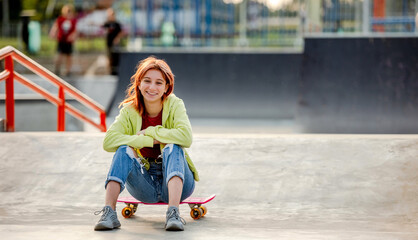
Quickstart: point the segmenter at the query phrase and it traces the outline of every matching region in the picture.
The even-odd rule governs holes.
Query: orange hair
[[[127,94],[124,100],[120,103],[119,108],[124,104],[132,101],[140,115],[142,116],[144,112],[145,107],[143,97],[138,87],[147,71],[152,69],[157,70],[161,72],[168,87],[167,91],[162,97],[162,102],[164,102],[167,97],[173,92],[174,84],[174,75],[171,70],[168,64],[164,60],[158,59],[153,56],[151,56],[139,62],[136,72],[131,78],[131,82],[128,87],[126,91]]]

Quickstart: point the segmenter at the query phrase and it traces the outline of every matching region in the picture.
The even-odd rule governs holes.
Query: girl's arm
[[[58,25],[57,27],[57,22],[56,20],[51,28],[49,33],[49,37],[55,39],[57,37]]]
[[[173,117],[170,116],[168,122],[171,118],[173,122],[173,127],[169,129],[170,128],[165,128],[161,126],[148,127],[145,131],[145,136],[149,136],[158,141],[162,143],[166,143],[167,144],[171,143],[179,145],[187,148],[191,146],[192,142],[192,131],[190,122],[186,112],[187,111],[182,100],[180,103],[176,104],[174,109],[172,111]]]
[[[129,112],[124,108],[122,108],[119,115],[116,118],[113,124],[109,128],[106,133],[103,143],[103,147],[105,151],[111,152],[115,152],[119,146],[125,145],[140,149],[144,147],[152,147],[154,143],[154,139],[152,137],[143,135],[137,135],[134,133],[134,129],[130,120],[129,116]]]

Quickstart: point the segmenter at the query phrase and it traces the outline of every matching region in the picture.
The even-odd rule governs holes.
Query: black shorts
[[[69,42],[58,42],[58,52],[64,54],[72,54],[73,50],[73,44]]]

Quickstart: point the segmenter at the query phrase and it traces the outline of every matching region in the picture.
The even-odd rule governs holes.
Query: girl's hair
[[[135,107],[141,116],[143,115],[145,107],[143,97],[138,87],[147,71],[152,69],[159,70],[162,74],[168,86],[167,92],[163,94],[162,99],[163,103],[167,97],[173,92],[174,84],[174,75],[171,70],[168,64],[164,60],[158,59],[153,56],[151,56],[139,62],[136,72],[131,78],[131,82],[126,91],[126,96],[124,100],[120,103],[119,108],[124,104],[132,101]]]

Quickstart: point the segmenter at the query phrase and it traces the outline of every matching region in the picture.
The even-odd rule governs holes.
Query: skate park
[[[323,78],[323,86],[312,84],[308,79],[322,79],[316,75],[335,75],[332,70],[317,72],[313,70],[325,62],[328,57],[316,58],[309,52],[320,48],[317,39],[306,39],[306,52],[280,54],[279,58],[292,57],[296,63],[290,73],[282,69],[273,74],[281,85],[293,90],[268,92],[268,86],[257,85],[248,73],[248,82],[238,79],[244,85],[240,92],[232,92],[238,84],[226,71],[221,79],[233,79],[214,96],[210,93],[218,88],[216,81],[212,89],[202,90],[205,81],[182,85],[181,67],[176,74],[177,82],[175,93],[185,99],[194,129],[194,141],[189,151],[199,170],[201,181],[197,183],[194,196],[218,195],[208,206],[208,215],[196,221],[190,219],[188,205],[182,205],[180,210],[187,223],[185,232],[171,234],[163,230],[165,208],[160,206],[140,206],[134,217],[124,220],[119,211],[125,206],[119,203],[117,207],[122,228],[107,232],[94,232],[93,227],[97,217],[93,214],[102,207],[104,195],[103,183],[113,154],[102,150],[103,133],[96,131],[53,132],[49,131],[17,131],[13,133],[1,133],[1,172],[0,233],[7,239],[56,239],[58,235],[62,239],[132,239],[140,237],[148,239],[172,238],[195,239],[278,239],[282,238],[305,239],[416,239],[418,232],[416,227],[418,187],[416,183],[418,150],[416,94],[414,82],[416,58],[392,58],[389,53],[380,64],[391,64],[399,67],[385,73],[398,79],[378,75],[377,80],[365,82],[367,95],[359,90],[358,82],[346,75],[355,68],[359,69],[371,79],[374,73],[368,75],[361,63],[334,69],[339,72],[339,82],[332,85]],[[417,50],[416,40],[394,39],[374,39],[376,53],[380,47],[407,45],[392,42],[404,41]],[[266,105],[266,109],[249,105],[253,111],[245,114],[238,103],[247,97],[255,104]],[[243,59],[275,57],[270,53],[244,55],[240,54],[221,57],[235,57],[237,62]],[[202,62],[218,56],[193,53],[187,58],[193,62],[200,56]],[[267,74],[275,67],[257,66],[256,62],[265,63],[253,59],[252,67]],[[269,115],[268,120],[244,120],[261,114]],[[276,119],[294,118],[289,124],[272,123]],[[326,46],[337,45],[340,39],[323,41]],[[112,107],[107,122],[111,122],[118,108]],[[272,103],[255,100],[263,93]],[[118,84],[110,84],[118,99]],[[380,104],[376,101],[385,96],[393,96]],[[113,100],[108,97],[102,104],[111,106]],[[202,113],[217,114],[214,121]],[[309,67],[309,56],[317,66]],[[344,79],[351,79],[353,85],[343,83]],[[170,53],[163,56],[170,62]],[[217,70],[217,61],[210,61]],[[198,72],[190,76],[205,76]],[[201,112],[200,103],[207,110]],[[310,48],[310,44],[315,44],[317,48]],[[131,60],[129,55],[121,59]],[[255,96],[249,96],[255,88]],[[350,57],[343,49],[346,59]],[[372,52],[371,45],[365,45]],[[242,113],[243,119],[236,118]],[[193,77],[190,81],[200,81]],[[349,114],[341,114],[345,109]],[[402,75],[405,69],[409,72]]]

